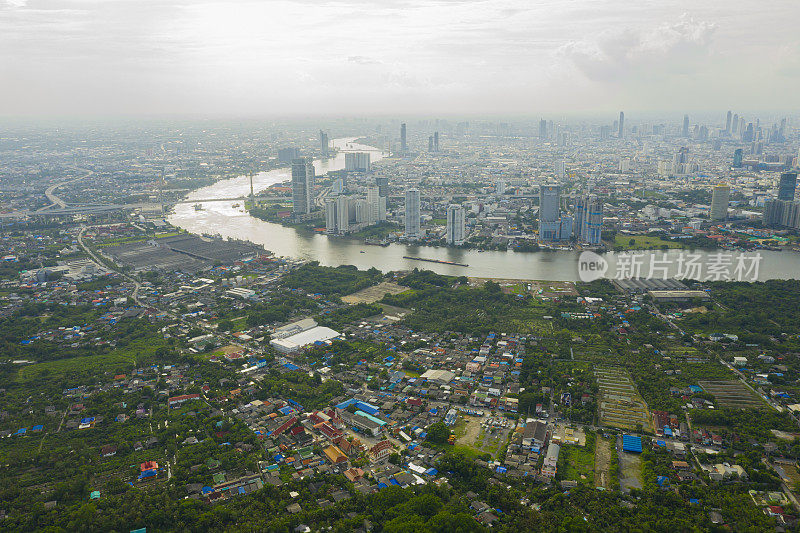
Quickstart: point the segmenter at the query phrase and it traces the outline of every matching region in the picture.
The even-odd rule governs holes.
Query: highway
[[[45,195],[51,203],[47,206],[41,208],[36,211],[37,213],[48,210],[55,206],[57,206],[62,209],[66,209],[67,205],[65,201],[55,194],[55,191],[62,186],[82,180],[94,174],[91,170],[84,169],[87,173],[79,177],[68,180],[52,185],[45,190]]]

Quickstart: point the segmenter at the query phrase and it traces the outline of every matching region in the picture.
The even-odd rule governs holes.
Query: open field
[[[567,445],[561,447],[561,454],[566,454],[562,475],[563,479],[588,484],[594,483],[595,472],[595,451],[592,447],[573,445]]]
[[[664,240],[659,237],[644,235],[631,235],[617,234],[613,243],[615,247],[621,247],[626,250],[640,250],[659,249],[664,247],[673,248],[682,248],[682,244]]]
[[[373,303],[381,299],[388,293],[393,295],[402,293],[409,289],[392,282],[382,282],[374,286],[366,288],[341,298],[344,303],[353,305],[361,303]]]
[[[553,281],[531,280],[481,278],[480,278],[469,278],[469,282],[471,286],[481,286],[488,281],[492,281],[499,284],[504,292],[508,294],[530,294],[549,298],[562,296],[577,296],[577,291],[574,282],[564,281]]]
[[[595,467],[594,478],[595,486],[602,487],[606,489],[610,489],[610,480],[609,473],[611,461],[611,441],[602,437],[598,434],[595,447],[595,459],[594,457]]]
[[[623,429],[636,430],[638,424],[645,431],[653,431],[650,413],[648,407],[637,391],[632,379],[627,371],[618,368],[608,367],[597,367],[595,371],[600,392],[600,424]]]
[[[699,381],[698,384],[707,392],[713,395],[719,404],[725,407],[744,409],[749,408],[759,409],[766,408],[767,404],[754,393],[746,386],[739,381],[734,380],[726,381],[714,380],[716,381]]]
[[[643,488],[641,468],[641,458],[638,454],[634,454],[620,451],[619,454],[620,476],[620,487],[623,492],[627,492],[634,488],[639,489]]]

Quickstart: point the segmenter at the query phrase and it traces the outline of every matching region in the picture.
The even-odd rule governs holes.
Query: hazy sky
[[[0,115],[55,114],[275,114],[298,113],[354,114],[430,113],[557,113],[625,110],[797,109],[800,83],[800,0],[341,0],[0,0]]]

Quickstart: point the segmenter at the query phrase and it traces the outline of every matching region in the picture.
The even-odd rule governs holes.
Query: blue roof
[[[641,438],[639,437],[628,435],[623,435],[623,451],[637,453],[642,453],[642,445]]]
[[[387,488],[388,486],[388,485],[382,482],[381,483],[377,483],[379,484],[377,485],[379,489]]]
[[[425,471],[425,474],[432,476],[436,476],[438,474],[438,470],[434,468],[429,468],[429,469]]]

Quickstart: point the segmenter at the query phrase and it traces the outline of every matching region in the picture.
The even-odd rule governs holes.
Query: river
[[[251,217],[242,206],[232,207],[238,202],[228,201],[203,202],[203,210],[195,210],[192,203],[177,204],[167,220],[172,224],[195,234],[208,233],[245,240],[264,245],[266,249],[279,256],[318,261],[325,266],[354,265],[361,269],[375,268],[384,271],[424,268],[443,274],[506,279],[529,279],[559,281],[578,281],[578,260],[580,253],[576,251],[562,251],[523,253],[467,250],[451,248],[394,244],[384,247],[366,245],[357,241],[304,232]],[[789,251],[762,251],[757,276],[758,280],[800,278],[800,254]],[[355,143],[355,138],[339,138],[332,141],[340,150],[334,158],[314,161],[317,175],[344,168],[345,152],[350,151],[370,152],[372,163],[387,155],[376,148]],[[188,200],[238,197],[249,194],[249,177],[239,176],[193,191],[187,196]],[[253,182],[256,193],[278,183],[290,180],[290,168],[283,168],[260,173],[254,176]],[[667,255],[669,276],[676,274],[680,252],[671,250]],[[470,265],[465,267],[410,260],[403,256],[420,257]],[[613,276],[619,264],[618,254],[604,254],[609,264],[608,274]],[[713,252],[697,252],[703,265],[714,261]],[[648,276],[648,268],[646,260],[641,275]]]

